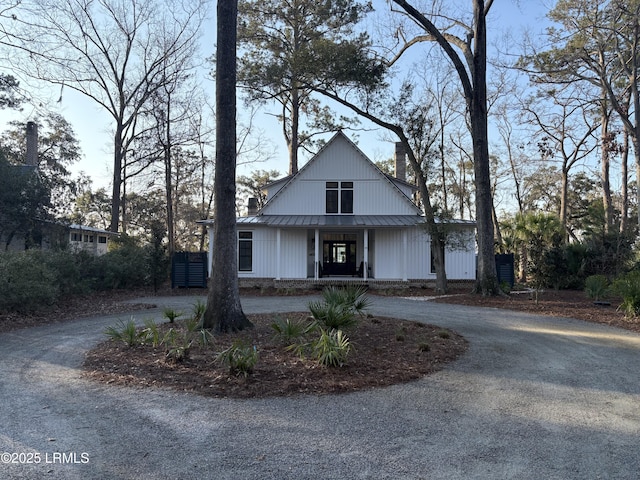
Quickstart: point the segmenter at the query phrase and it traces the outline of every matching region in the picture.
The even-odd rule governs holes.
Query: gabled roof
[[[329,147],[339,139],[344,139],[370,167],[374,170],[376,175],[383,180],[398,194],[404,199],[417,214],[421,213],[420,209],[398,186],[396,182],[401,182],[401,180],[392,178],[387,175],[360,150],[356,144],[345,135],[342,131],[338,131],[302,168],[300,168],[296,174],[274,181],[268,186],[276,186],[281,183],[286,182],[278,190],[257,213],[258,216],[263,214],[263,210],[266,209],[294,183],[318,160]]]

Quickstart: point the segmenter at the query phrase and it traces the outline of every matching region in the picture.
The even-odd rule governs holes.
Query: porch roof
[[[237,223],[243,225],[263,225],[277,227],[385,227],[412,226],[419,224],[424,223],[424,217],[416,215],[258,215],[258,216],[238,218]]]
[[[294,227],[350,227],[354,228],[377,227],[399,227],[420,225],[425,223],[425,218],[420,215],[258,215],[237,218],[237,224],[244,226]],[[476,223],[471,220],[450,219],[446,223],[464,226],[474,227]],[[198,220],[197,223],[209,226],[214,225],[214,219]]]

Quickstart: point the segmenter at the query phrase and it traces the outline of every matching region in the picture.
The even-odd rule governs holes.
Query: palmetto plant
[[[288,318],[284,319],[281,317],[277,316],[275,321],[271,325],[271,327],[274,331],[274,338],[281,341],[287,345],[292,345],[302,340],[312,331],[317,328],[317,324],[314,322],[292,321]]]
[[[330,329],[340,329],[352,327],[357,324],[356,314],[363,315],[365,310],[369,307],[370,301],[366,295],[366,289],[360,286],[354,287],[339,288],[331,286],[324,289],[322,293],[323,301],[310,302],[308,306],[313,317],[318,321]]]
[[[589,298],[598,301],[605,297],[609,286],[609,282],[606,276],[602,275],[593,275],[585,278],[585,292]]]
[[[163,309],[163,316],[169,320],[169,323],[174,323],[175,319],[176,319],[183,315],[183,313],[175,310],[171,308],[168,307]]]
[[[145,336],[143,332],[138,331],[133,317],[127,322],[120,320],[116,326],[110,326],[105,330],[105,334],[115,341],[120,341],[131,347],[142,342]]]
[[[317,360],[319,364],[326,366],[340,367],[345,364],[352,347],[349,338],[344,334],[342,330],[327,330],[321,329],[320,337],[312,343],[312,347],[313,357]]]
[[[257,347],[248,345],[240,340],[235,340],[231,346],[219,353],[216,357],[217,362],[228,367],[230,372],[235,375],[242,375],[246,378],[252,372],[258,360]]]
[[[637,317],[640,313],[640,271],[632,271],[615,280],[612,286],[612,291],[622,297],[622,303],[619,307],[625,314],[626,317],[631,318]]]

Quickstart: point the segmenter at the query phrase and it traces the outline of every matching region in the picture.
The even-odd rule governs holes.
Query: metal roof
[[[343,228],[386,227],[399,227],[419,225],[425,223],[425,217],[418,215],[258,215],[256,216],[241,217],[237,219],[237,224],[243,226],[260,225],[274,227],[339,227]],[[476,222],[468,221],[453,220],[448,223],[460,224],[472,226]],[[214,224],[212,219],[197,222],[204,224]]]

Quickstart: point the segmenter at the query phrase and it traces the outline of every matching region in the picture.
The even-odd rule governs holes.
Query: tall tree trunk
[[[289,146],[289,174],[294,176],[298,171],[298,156],[299,136],[298,134],[300,118],[300,102],[298,89],[294,87],[291,92],[291,128]],[[283,118],[283,123],[286,124],[286,122]]]
[[[604,227],[605,232],[609,232],[613,224],[613,220],[614,216],[610,185],[610,155],[611,139],[609,133],[609,125],[610,115],[608,111],[607,103],[604,99],[602,102],[601,123],[601,184],[605,221]]]
[[[242,311],[240,300],[238,278],[236,214],[235,210],[236,192],[235,184],[236,164],[236,56],[237,12],[238,0],[218,0],[217,7],[216,87],[216,166],[214,182],[215,202],[214,207],[214,245],[212,263],[212,274],[209,287],[207,308],[203,317],[203,327],[220,332],[238,331],[253,325]]]
[[[121,190],[122,186],[123,150],[123,141],[122,137],[123,133],[123,129],[122,125],[117,125],[114,137],[114,154],[113,177],[112,193],[111,212],[111,217],[109,230],[116,233],[119,231]]]
[[[621,158],[621,204],[620,232],[625,232],[628,224],[629,203],[628,194],[628,164],[629,142],[629,135],[625,127],[623,134],[623,148]]]
[[[165,183],[166,207],[166,220],[168,239],[168,251],[170,259],[176,251],[175,240],[174,198],[173,180],[171,130],[171,102],[170,97],[167,103],[167,110],[165,119],[166,123],[164,135],[165,139],[164,144]]]
[[[568,191],[568,169],[563,165],[561,176],[561,184],[560,205],[559,218],[566,236],[567,228],[567,213]]]
[[[478,263],[477,270],[476,291],[485,295],[500,294],[495,261],[494,230],[492,215],[493,203],[491,192],[490,169],[490,161],[488,147],[486,72],[486,27],[485,4],[484,0],[474,0],[474,19],[475,23],[474,36],[475,48],[473,54],[473,63],[471,74],[473,86],[470,101],[470,119],[472,135],[474,158],[474,180],[476,192],[476,212],[478,247]]]

